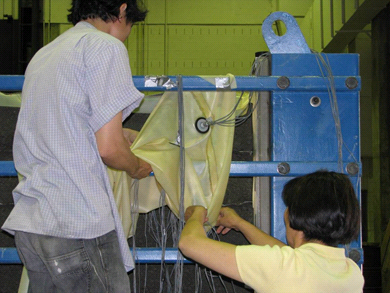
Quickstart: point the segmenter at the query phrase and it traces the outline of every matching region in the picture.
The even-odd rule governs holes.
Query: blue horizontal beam
[[[235,80],[238,88],[231,89],[237,91],[328,91],[329,86],[328,81],[321,77],[312,76],[288,77],[290,84],[286,89],[280,89],[277,84],[277,82],[280,76],[264,76],[260,77],[250,76],[235,76]],[[204,78],[199,76],[182,76],[183,91],[216,91],[216,86],[208,81]],[[144,76],[134,76],[133,78],[135,86],[141,91],[162,91],[166,90],[163,86],[155,87],[145,87],[145,80]],[[334,78],[334,82],[336,91],[352,91],[346,87],[346,79],[350,76],[338,76]],[[360,90],[360,77],[355,77],[358,82],[358,86],[352,90],[356,91]],[[176,76],[169,76],[172,82],[176,83]],[[209,79],[213,79],[213,76],[203,76]],[[178,88],[174,88],[171,90],[175,90]]]
[[[136,248],[134,253],[132,248],[130,248],[131,252],[133,253],[135,262],[139,264],[160,264],[164,258],[164,261],[163,262],[167,264],[174,264],[178,262],[179,253],[177,248],[166,248],[164,252],[164,257],[162,259],[163,253],[162,248]],[[0,264],[22,264],[17,252],[16,248],[10,247],[0,248]],[[361,256],[362,256],[358,263],[361,264],[363,263],[363,252],[361,248],[353,246],[348,248],[344,247],[346,250],[346,254],[348,257],[348,252],[352,250],[358,250]],[[191,261],[183,257],[183,263],[192,263]]]
[[[21,91],[23,86],[24,80],[24,76],[22,75],[0,75],[0,91]]]
[[[21,262],[20,258],[19,257],[16,248],[12,248],[6,247],[4,248],[0,248],[0,264],[20,264]]]
[[[14,165],[13,161],[0,161],[0,176],[17,176],[17,172]]]
[[[327,81],[323,77],[311,76],[298,76],[288,77],[290,84],[286,89],[280,89],[277,85],[277,81],[280,76],[264,76],[260,77],[248,76],[235,76],[237,87],[238,88],[232,89],[236,91],[328,91],[329,85]],[[216,91],[216,86],[200,76],[183,76],[183,91]],[[0,75],[0,91],[21,91],[23,86],[24,76],[20,75]],[[347,88],[346,83],[347,76],[334,76],[335,91],[359,91],[361,82],[359,77],[355,77],[358,82],[358,86],[352,90]],[[145,76],[134,76],[133,79],[136,88],[141,91],[163,91],[168,90],[162,86],[149,87],[145,86]],[[169,76],[172,82],[176,83],[176,76]],[[212,79],[214,76],[204,76]],[[178,90],[174,86],[171,90]]]
[[[259,161],[233,161],[231,164],[230,173],[230,177],[259,177],[278,176],[298,176],[306,174],[317,171],[321,169],[325,169],[329,171],[338,171],[338,162],[293,162],[287,161],[287,162]],[[290,170],[286,173],[280,173],[280,167],[287,163]],[[361,176],[361,164],[357,161],[358,172],[356,176]],[[343,169],[345,173],[348,165],[352,162],[343,162]]]
[[[134,256],[135,262],[141,264],[159,264],[162,262],[162,258],[163,252],[161,248],[136,248]],[[18,255],[16,248],[10,247],[6,247],[4,248],[0,248],[0,264],[20,264],[22,263]],[[173,264],[177,262],[178,258],[178,248],[166,248],[164,252],[164,263]],[[192,262],[184,258],[184,263],[190,263]],[[131,248],[131,252],[133,253],[133,249]]]
[[[134,251],[131,247],[131,252],[133,253],[134,257],[136,263],[145,264],[152,264],[161,263],[163,252],[161,248],[137,248],[135,249],[135,253],[134,255]],[[164,261],[165,263],[172,264],[177,263],[178,259],[179,256],[180,258],[179,252],[177,248],[166,248],[164,252]],[[183,257],[184,264],[185,263],[190,263],[192,262],[188,260]]]
[[[320,169],[325,169],[331,171],[338,171],[338,162],[281,162],[261,161],[263,162],[255,161],[234,161],[231,163],[230,174],[231,177],[256,177],[260,176],[264,177],[273,176],[298,176],[316,171]],[[0,161],[0,176],[17,176],[17,172],[12,161]],[[285,163],[288,164],[290,170],[285,174],[280,172],[280,165]],[[361,163],[356,163],[359,169],[356,176],[361,175]],[[346,171],[347,167],[350,162],[343,162],[343,170]]]

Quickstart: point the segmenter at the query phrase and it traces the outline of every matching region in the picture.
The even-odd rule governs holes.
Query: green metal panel
[[[320,17],[320,0],[199,0],[195,1],[173,0],[144,0],[146,6],[149,11],[145,23],[135,25],[132,33],[125,44],[128,48],[133,74],[143,75],[182,74],[194,75],[205,74],[225,74],[229,72],[238,75],[247,75],[256,51],[268,50],[261,35],[261,22],[275,9],[285,11],[298,16],[297,20],[311,48],[321,51],[322,47]],[[44,0],[45,30],[45,44],[50,41],[70,27],[67,21],[67,16],[71,0]],[[325,6],[330,6],[327,1],[323,1]],[[17,0],[3,0],[10,3]],[[329,11],[324,17],[330,18]],[[330,30],[326,33],[330,38]]]
[[[309,10],[305,17],[307,19],[305,24],[309,26],[307,29],[301,27],[301,30],[306,31],[306,34],[304,34],[309,45],[309,47],[319,52],[321,52],[323,48],[322,35],[322,25],[321,20],[322,22],[321,10],[322,12],[321,5],[321,0],[314,0],[312,6]],[[311,41],[308,40],[308,35],[310,35]]]
[[[65,33],[64,32],[74,26],[70,23],[66,23],[68,24],[59,24],[59,34]]]
[[[324,44],[328,44],[331,40],[332,39],[331,32],[331,26],[330,7],[330,1],[322,1],[323,23],[323,40]]]
[[[299,23],[298,21],[299,26],[301,29],[301,31],[309,47],[310,48],[314,49],[314,38],[312,33],[313,27],[313,7],[310,7],[305,16],[302,20],[301,18]]]
[[[13,9],[12,10],[13,6],[13,1],[9,0],[4,0],[2,7],[3,5],[3,14],[0,16],[6,15],[4,14],[12,15]]]
[[[145,46],[145,24],[140,23],[133,26],[131,33],[127,40],[125,42],[125,46],[127,47],[129,55],[131,69],[133,75],[145,75],[145,56],[148,50]]]
[[[167,0],[145,0],[144,2],[148,10],[149,11],[146,19],[146,23],[149,24],[164,24],[166,20],[165,17],[165,9]]]
[[[61,0],[62,1],[56,0],[47,0],[44,2],[48,2],[49,6],[50,20],[51,23],[68,23],[67,19],[68,9],[70,9],[71,5],[71,1],[65,0],[67,1]]]
[[[168,29],[168,75],[180,73],[186,75],[197,74],[195,75],[216,74],[222,74],[231,73],[235,75],[248,75],[256,51],[263,51],[267,48],[261,36],[261,25],[255,25],[251,26],[241,25],[232,26],[224,25],[217,26],[207,25],[170,25]]]
[[[199,0],[195,1],[169,0],[167,3],[167,19],[169,23],[178,24],[256,24],[256,23],[260,24],[272,11],[272,1],[256,0],[227,0],[223,1],[217,0]]]
[[[357,7],[356,6],[356,0],[345,0],[345,16],[346,20],[347,20],[352,17],[352,16],[356,11]]]
[[[310,7],[311,7],[313,0],[278,0],[278,6],[277,10],[283,11],[289,13],[295,17],[298,22],[299,18],[305,15]]]
[[[165,73],[165,69],[167,65],[165,58],[167,48],[165,46],[165,25],[148,25],[146,32],[146,38],[145,65],[147,69],[145,74],[156,75],[162,75]]]
[[[333,32],[335,35],[336,31],[340,30],[343,25],[343,17],[342,12],[343,14],[342,6],[342,2],[340,1],[333,1],[333,12],[334,32]]]
[[[51,0],[43,0],[43,8],[44,6],[43,10],[44,22],[46,23],[50,23],[50,8]],[[62,12],[62,13],[66,13],[64,12],[66,11]]]
[[[3,16],[6,15],[13,15],[11,16],[15,19],[18,19],[18,14],[19,16],[18,10],[19,4],[18,0],[3,0],[1,1],[0,2],[0,19],[7,19]]]

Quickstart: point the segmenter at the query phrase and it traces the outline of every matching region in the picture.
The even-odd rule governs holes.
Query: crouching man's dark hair
[[[318,172],[295,178],[285,184],[282,194],[283,200],[288,209],[289,217],[290,227],[296,230],[303,231],[305,236],[306,240],[319,240],[328,245],[333,246],[340,244],[346,244],[357,238],[360,228],[360,213],[359,204],[350,180],[346,175],[340,173],[324,171],[316,171]]]
[[[126,13],[126,21],[134,24],[145,19],[147,12],[147,10],[143,8],[143,4],[136,0],[72,0],[72,6],[70,10],[69,9],[68,21],[75,25],[80,21],[85,20],[89,18],[101,18],[104,22],[110,21],[114,21],[119,18],[119,10],[121,5],[125,3],[127,4]]]

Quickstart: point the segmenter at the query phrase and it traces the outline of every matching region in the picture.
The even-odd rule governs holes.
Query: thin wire
[[[207,120],[206,124],[210,125],[231,126],[231,127],[236,126],[238,126],[242,124],[252,115],[254,107],[252,106],[253,92],[249,92],[248,103],[246,107],[247,108],[242,109],[239,115],[236,114],[237,109],[242,99],[245,92],[241,92],[241,94],[232,110],[229,113],[222,117],[215,120]],[[256,100],[255,105],[257,105],[258,101],[259,100]],[[246,113],[248,114],[243,115],[241,114]]]
[[[145,293],[146,291],[147,284],[148,270],[148,264],[145,264],[145,268],[144,273],[145,273],[144,282],[144,288],[143,292]]]
[[[254,91],[249,92],[248,103],[246,108],[242,110],[240,114],[236,115],[236,111],[242,99],[244,92],[242,92],[237,102],[233,108],[229,113],[222,117],[218,119],[205,122],[210,125],[214,125],[216,124],[222,126],[238,126],[242,124],[250,118],[260,99],[256,99],[256,100],[253,104]],[[250,75],[260,76],[261,72],[263,68],[263,59],[268,58],[270,54],[268,52],[261,54],[258,58],[257,56],[254,62],[253,62],[251,70],[249,74]],[[247,113],[246,115],[242,115],[243,113]]]
[[[130,206],[131,220],[131,227],[130,231],[134,234],[136,229],[135,229],[138,218],[139,205],[138,196],[139,184],[139,180],[135,179],[132,183],[131,189],[133,189],[134,193],[133,191],[134,196]],[[135,235],[133,235],[132,240],[133,255],[133,259],[136,260],[138,259],[136,248]],[[138,271],[137,268],[133,274],[133,288],[134,292],[137,292],[137,281]],[[137,267],[136,265],[135,268]]]
[[[147,231],[147,226],[145,223],[144,227],[144,237],[146,245],[146,247],[148,246],[148,242]],[[145,293],[147,285],[147,263],[145,266],[145,270],[144,287],[144,293]],[[145,217],[145,222],[146,224],[148,220],[148,214],[146,214]]]
[[[202,280],[201,275],[201,269],[200,267],[196,262],[195,267],[195,293],[197,293],[201,292],[203,283]]]
[[[224,207],[235,206],[240,206],[248,204],[252,204],[254,202],[250,201],[242,201],[244,202],[234,203],[225,204],[221,205]]]
[[[165,192],[163,189],[161,192],[160,198],[161,214],[161,241],[162,245],[160,246],[162,251],[161,257],[160,268],[160,291],[158,292],[163,292],[164,286],[164,280],[163,276],[165,269],[165,261],[166,243],[167,235],[166,231],[164,207],[165,205]]]
[[[336,134],[338,145],[338,171],[344,174],[342,148],[344,144],[341,128],[337,99],[333,74],[330,66],[328,57],[326,56],[327,60],[325,60],[319,52],[312,51],[315,55],[318,66],[320,70],[321,74],[327,81],[326,85],[327,87],[333,117],[335,125]],[[324,73],[323,68],[325,69],[326,73]]]
[[[181,232],[184,226],[184,203],[185,181],[185,151],[184,147],[185,143],[184,138],[184,105],[183,92],[182,75],[177,76],[178,96],[178,116],[179,120],[178,122],[180,142],[180,200],[178,230]],[[184,258],[180,251],[178,249],[177,256],[177,261],[175,264],[175,292],[180,293],[182,292],[182,285]],[[176,238],[177,242],[178,242],[178,237]]]
[[[216,289],[216,285],[214,279],[217,278],[220,282],[226,293],[228,293],[229,292],[227,287],[225,283],[220,274],[216,274],[211,270],[207,268],[203,268],[201,269],[196,263],[195,271],[196,283],[195,292],[201,292],[202,288],[201,283],[202,282],[201,275],[201,271],[203,270],[204,275],[210,290],[213,292],[217,292]],[[210,228],[210,229],[207,234],[208,237],[215,240],[220,241],[220,239],[218,233],[217,233],[215,228],[211,226],[211,225],[208,221],[205,225],[205,226]],[[235,291],[234,288],[233,286],[233,290]],[[232,285],[234,286],[233,282]]]
[[[204,270],[204,274],[207,282],[211,291],[214,292],[215,292],[215,287],[212,281],[213,280],[209,278],[208,271],[205,267],[203,270]]]

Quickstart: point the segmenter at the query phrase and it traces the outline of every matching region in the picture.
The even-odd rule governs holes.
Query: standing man
[[[129,147],[138,132],[122,128],[122,122],[139,104],[143,96],[134,86],[129,65],[128,54],[123,42],[129,35],[133,24],[145,19],[147,11],[141,9],[136,0],[73,0],[68,18],[75,26],[38,51],[31,61],[26,71],[22,95],[22,103],[15,132],[13,152],[16,169],[23,177],[13,192],[15,206],[2,228],[15,235],[15,242],[19,255],[27,270],[30,282],[30,292],[130,292],[129,279],[127,273],[134,265],[118,214],[105,166],[126,171],[131,177],[139,179],[148,176],[151,171],[150,165],[134,156]]]

